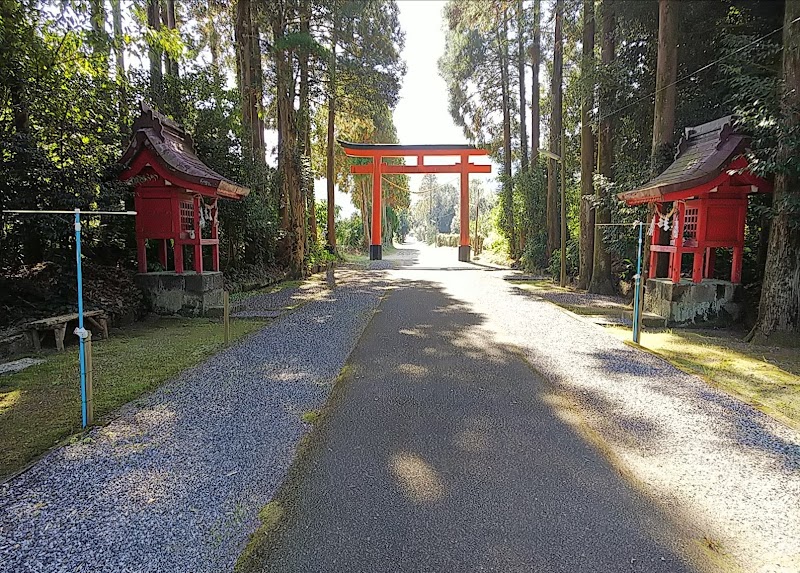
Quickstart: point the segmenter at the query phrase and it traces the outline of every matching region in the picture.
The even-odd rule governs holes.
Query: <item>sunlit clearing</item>
[[[393,454],[390,460],[390,469],[405,495],[414,501],[425,502],[432,502],[441,499],[444,494],[444,486],[440,477],[434,468],[417,455],[406,452]]]
[[[465,451],[474,453],[488,450],[489,441],[485,432],[473,429],[467,429],[458,433],[454,441],[456,446]]]
[[[16,390],[9,392],[0,394],[0,414],[2,414],[9,410],[18,402],[21,397],[21,390]]]
[[[425,338],[429,336],[429,335],[423,332],[418,329],[399,329],[399,333],[404,335],[413,336],[421,338]]]
[[[397,371],[401,373],[406,375],[418,377],[426,375],[429,371],[428,369],[422,366],[408,363],[404,363],[397,366]]]

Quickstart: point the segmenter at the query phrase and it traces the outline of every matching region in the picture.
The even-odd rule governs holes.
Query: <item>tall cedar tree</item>
[[[531,88],[531,163],[534,164],[538,161],[540,140],[540,96],[539,73],[541,54],[541,29],[540,25],[541,15],[541,0],[534,0],[533,9],[533,40],[530,49],[530,54],[532,73]]]
[[[753,332],[755,342],[784,343],[797,345],[800,340],[800,174],[796,165],[797,144],[800,138],[800,20],[800,2],[788,1],[785,5],[783,36],[783,81],[781,105],[781,113],[786,133],[779,141],[778,156],[779,170],[775,178],[773,205],[775,213],[771,226],[768,251],[761,296],[758,320]]]
[[[251,0],[238,0],[236,8],[236,17],[234,30],[236,46],[236,58],[238,73],[238,81],[241,97],[241,110],[243,134],[249,159],[259,164],[266,165],[263,117],[263,89],[259,33],[256,16]]]
[[[508,39],[507,24],[507,14],[504,9],[501,19],[503,25],[497,29],[497,40],[500,53],[500,63],[502,98],[503,128],[503,189],[506,223],[509,233],[508,238],[511,257],[516,258],[518,254],[517,232],[514,221],[513,195],[512,166],[511,129],[510,104],[511,96],[510,92]]]
[[[612,176],[614,118],[610,115],[611,103],[615,100],[610,82],[601,80],[599,94],[599,111],[600,117],[598,139],[598,152],[599,174],[610,181]],[[598,294],[613,294],[614,290],[612,279],[612,262],[611,255],[604,241],[603,227],[594,226],[594,258],[589,291]],[[614,62],[616,45],[615,29],[616,23],[614,0],[603,0],[601,6],[601,64],[604,71],[610,68]],[[601,206],[597,209],[595,219],[597,224],[611,223],[611,215],[609,209]],[[601,201],[605,187],[599,184],[596,189],[596,198]]]
[[[153,104],[159,110],[163,111],[163,81],[162,50],[155,40],[151,39],[148,44],[148,53],[150,69],[150,97]],[[161,21],[160,4],[159,0],[147,0],[147,11],[148,27],[157,35],[161,27]]]
[[[650,172],[652,177],[659,175],[670,162],[673,147],[675,124],[676,100],[676,86],[678,59],[678,34],[679,0],[659,0],[659,21],[655,100]],[[652,270],[648,268],[651,238],[646,240],[643,264],[646,270],[645,275],[652,274]],[[667,271],[668,262],[667,257],[660,256],[657,271],[663,276]],[[669,233],[663,233],[660,238],[664,244],[669,244]],[[651,203],[648,216],[652,218],[655,214],[655,206]]]
[[[526,123],[526,90],[524,78],[525,78],[525,50],[524,17],[523,0],[518,0],[517,9],[517,53],[519,81],[519,117],[520,139],[521,165],[522,170],[528,170],[527,126]]]
[[[303,38],[303,43],[299,56],[299,67],[300,77],[299,98],[300,108],[298,112],[299,133],[301,141],[303,159],[305,170],[303,177],[303,199],[305,203],[307,212],[307,241],[309,247],[317,243],[317,230],[313,178],[311,166],[311,117],[309,68],[311,33],[310,35],[311,0],[302,0],[300,11],[300,33]]]
[[[300,168],[300,152],[297,125],[297,115],[294,105],[295,86],[292,65],[292,55],[287,46],[287,24],[294,16],[287,0],[277,0],[272,7],[270,16],[273,39],[273,54],[275,69],[275,80],[278,128],[278,179],[281,191],[280,195],[285,198],[285,214],[282,218],[282,229],[285,234],[283,241],[283,258],[293,276],[300,277],[305,273],[306,215],[304,198],[301,191],[302,179]]]
[[[337,30],[337,17],[332,18],[330,54],[328,68],[328,75],[327,106],[328,110],[327,127],[326,168],[327,227],[326,246],[329,252],[333,253],[336,249],[335,222],[335,130],[337,75],[337,60],[336,53],[338,41]]]
[[[564,0],[557,0],[556,4],[555,19],[554,46],[552,81],[551,87],[552,105],[550,128],[550,152],[560,156],[562,152],[560,142],[563,129],[563,91],[562,87],[563,65],[563,36]],[[547,249],[548,260],[553,252],[559,248],[560,240],[557,165],[554,159],[550,159],[548,163],[547,196],[546,211],[548,236]]]
[[[594,106],[594,60],[595,28],[594,0],[583,0],[583,21],[581,73],[582,83],[581,118],[581,190],[580,213],[580,259],[578,289],[588,289],[592,273],[594,250],[595,213],[588,198],[594,194],[593,182],[594,152],[595,145],[591,122],[591,112]]]

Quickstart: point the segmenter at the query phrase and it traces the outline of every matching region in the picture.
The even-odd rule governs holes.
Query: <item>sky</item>
[[[446,85],[438,71],[438,60],[445,50],[445,32],[442,12],[445,0],[398,0],[400,24],[406,35],[404,48],[401,55],[406,64],[406,71],[394,116],[399,142],[405,144],[468,143],[462,131],[453,121],[448,110],[448,98]],[[348,195],[337,191],[335,200],[343,209],[342,214],[346,216],[355,211]],[[423,175],[410,175],[410,183],[413,202]],[[315,193],[318,198],[325,198],[325,180],[315,182]],[[453,182],[457,185],[457,175],[438,175],[440,182]],[[487,179],[493,176],[472,174],[471,178]]]

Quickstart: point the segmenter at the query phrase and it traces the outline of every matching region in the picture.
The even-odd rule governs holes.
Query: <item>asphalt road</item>
[[[513,350],[494,343],[480,327],[481,317],[431,283],[404,282],[389,293],[352,354],[347,372],[298,469],[278,501],[286,512],[283,524],[258,552],[263,572],[599,572],[694,572],[678,553],[680,533],[675,525],[625,480],[587,440],[556,414],[554,391]]]

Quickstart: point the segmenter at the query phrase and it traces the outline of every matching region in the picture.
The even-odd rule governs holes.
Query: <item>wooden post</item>
[[[86,400],[87,422],[87,426],[91,426],[93,423],[93,370],[92,347],[92,336],[91,331],[88,331],[87,336],[84,342],[86,373]]]
[[[228,291],[223,291],[223,317],[224,335],[224,339],[225,345],[229,345],[230,341],[230,314],[229,295]]]
[[[326,266],[326,282],[327,288],[331,289],[335,289],[335,282],[334,263],[331,261],[327,261]]]

